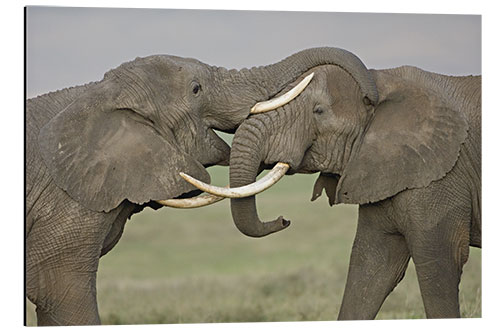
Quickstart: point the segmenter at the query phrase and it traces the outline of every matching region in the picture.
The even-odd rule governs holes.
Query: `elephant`
[[[286,174],[319,172],[311,200],[316,200],[325,189],[330,204],[358,204],[357,233],[353,244],[344,294],[338,320],[374,319],[385,299],[403,278],[410,258],[414,263],[427,318],[460,318],[458,289],[463,267],[468,258],[469,246],[481,248],[481,76],[449,76],[428,72],[412,66],[369,71],[357,56],[347,51],[344,60],[337,65],[321,65],[303,74],[313,76],[309,84],[298,97],[284,105],[264,109],[252,115],[240,125],[234,135],[230,158],[230,189],[218,188],[187,176],[183,177],[203,191],[231,198],[231,213],[236,227],[247,236],[261,237],[276,231],[267,226],[278,221],[284,228],[291,224],[281,216],[273,222],[261,222],[256,211],[255,195]],[[272,168],[265,178],[255,182],[256,176],[263,170]]]
[[[198,195],[202,192],[184,181],[179,175],[182,170],[208,182],[209,175],[205,168],[214,165],[229,165],[230,148],[213,130],[233,133],[248,116],[250,107],[257,102],[274,96],[310,68],[323,64],[335,64],[338,58],[337,50],[329,48],[316,48],[301,51],[273,64],[237,70],[209,65],[195,59],[169,55],[154,55],[136,58],[106,72],[101,80],[44,94],[27,100],[25,106],[25,270],[27,298],[36,305],[37,325],[83,325],[100,324],[96,296],[96,280],[99,258],[111,250],[120,239],[127,219],[147,207],[158,209],[164,205],[180,207],[194,207],[215,202],[221,198]]]

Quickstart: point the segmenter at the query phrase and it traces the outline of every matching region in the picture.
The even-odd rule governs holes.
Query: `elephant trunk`
[[[273,97],[308,70],[317,66],[330,64],[339,66],[349,72],[359,85],[364,96],[375,106],[378,101],[378,95],[374,80],[360,59],[350,52],[342,49],[329,47],[307,49],[296,53],[274,64],[247,69],[235,70],[229,70],[219,67],[215,68],[215,86],[216,92],[212,95],[215,100],[210,104],[216,106],[213,115],[208,115],[207,119],[214,118],[213,124],[209,124],[221,130],[233,130],[246,119],[251,108],[258,102],[267,100]],[[224,119],[219,118],[222,113]]]
[[[264,124],[256,119],[252,119],[243,124],[238,130],[233,143],[230,164],[230,188],[248,185],[254,182],[260,170],[260,166],[264,156],[263,155],[262,145],[266,140],[268,134]],[[236,226],[243,234],[253,237],[262,237],[281,230],[289,226],[290,222],[280,217],[273,221],[267,222],[262,222],[258,217],[255,200],[255,196],[250,196],[245,198],[231,199],[231,209],[233,220]],[[238,134],[241,129],[241,135]]]

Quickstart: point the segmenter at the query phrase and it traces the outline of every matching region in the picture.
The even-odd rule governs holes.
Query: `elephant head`
[[[228,165],[230,148],[215,134],[214,129],[232,133],[248,116],[251,105],[274,96],[308,69],[321,64],[336,63],[338,56],[338,50],[327,48],[316,48],[302,51],[272,65],[239,70],[230,70],[205,64],[197,60],[164,55],[151,56],[130,61],[106,73],[101,81],[86,85],[70,103],[66,103],[60,112],[41,128],[38,139],[41,155],[54,181],[74,199],[91,210],[108,212],[125,200],[138,204],[180,197],[189,197],[201,192],[179,178],[179,172],[186,172],[204,181],[210,181],[205,167],[216,164]],[[54,104],[58,103],[58,93],[47,95],[46,100]]]
[[[324,188],[329,198],[330,205],[337,203],[365,204],[380,201],[407,189],[426,186],[432,181],[442,178],[453,166],[457,160],[460,147],[467,134],[467,124],[462,114],[449,107],[448,98],[439,94],[439,82],[433,82],[434,86],[420,84],[425,74],[416,68],[408,67],[382,71],[367,70],[352,54],[346,53],[344,62],[334,65],[320,66],[309,70],[314,76],[307,88],[293,101],[272,111],[251,116],[239,127],[234,136],[230,160],[230,189],[217,191],[199,185],[198,188],[231,198],[231,210],[234,222],[240,231],[249,236],[260,237],[283,228],[270,227],[279,222],[284,228],[290,223],[281,217],[272,223],[262,223],[257,214],[254,195],[268,186],[260,186],[264,178],[254,183],[257,175],[264,169],[275,165],[272,178],[278,179],[284,174],[321,172],[313,190],[313,200],[320,196]],[[256,189],[240,193],[240,189]]]

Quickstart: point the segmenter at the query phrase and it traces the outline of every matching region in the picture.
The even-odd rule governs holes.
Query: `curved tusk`
[[[179,199],[175,199],[157,200],[156,202],[162,205],[175,208],[196,208],[205,206],[210,205],[226,198],[209,194],[200,196],[191,198]]]
[[[292,89],[286,93],[278,97],[269,100],[256,103],[251,109],[250,114],[254,114],[267,112],[275,109],[288,103],[300,94],[306,87],[314,76],[314,72],[307,76],[298,84]]]
[[[269,173],[256,182],[244,186],[233,188],[224,188],[204,183],[182,172],[180,174],[184,179],[196,187],[201,190],[217,196],[229,198],[242,198],[254,195],[265,190],[273,185],[283,177],[289,168],[287,163],[278,162]]]

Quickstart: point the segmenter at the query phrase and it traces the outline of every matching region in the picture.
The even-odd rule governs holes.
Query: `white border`
[[[2,87],[2,117],[1,125],[3,158],[2,162],[3,188],[2,195],[3,211],[1,251],[2,257],[2,296],[1,309],[3,330],[22,329],[22,286],[23,258],[21,254],[23,235],[23,153],[23,116],[21,112],[23,105],[24,32],[23,5],[36,5],[95,7],[160,8],[314,11],[359,12],[471,14],[483,15],[483,150],[483,185],[484,189],[483,222],[485,226],[483,256],[483,319],[449,320],[403,320],[364,322],[344,322],[225,324],[179,325],[153,325],[92,327],[96,331],[107,330],[115,331],[136,330],[182,332],[200,331],[243,332],[266,329],[279,330],[349,331],[364,329],[376,332],[391,330],[420,331],[424,330],[473,331],[482,331],[496,324],[498,292],[498,246],[498,216],[492,214],[492,207],[498,205],[494,191],[499,182],[494,175],[498,172],[496,167],[497,141],[498,108],[494,102],[499,94],[491,90],[499,85],[494,79],[498,71],[493,61],[499,58],[496,44],[498,40],[498,15],[492,2],[482,1],[432,1],[422,0],[409,2],[401,1],[359,1],[326,3],[326,1],[254,1],[242,4],[234,1],[213,0],[204,2],[196,0],[190,1],[100,1],[31,1],[27,3],[4,3],[1,11],[3,76],[1,81]],[[69,331],[83,331],[89,328],[77,327]]]

